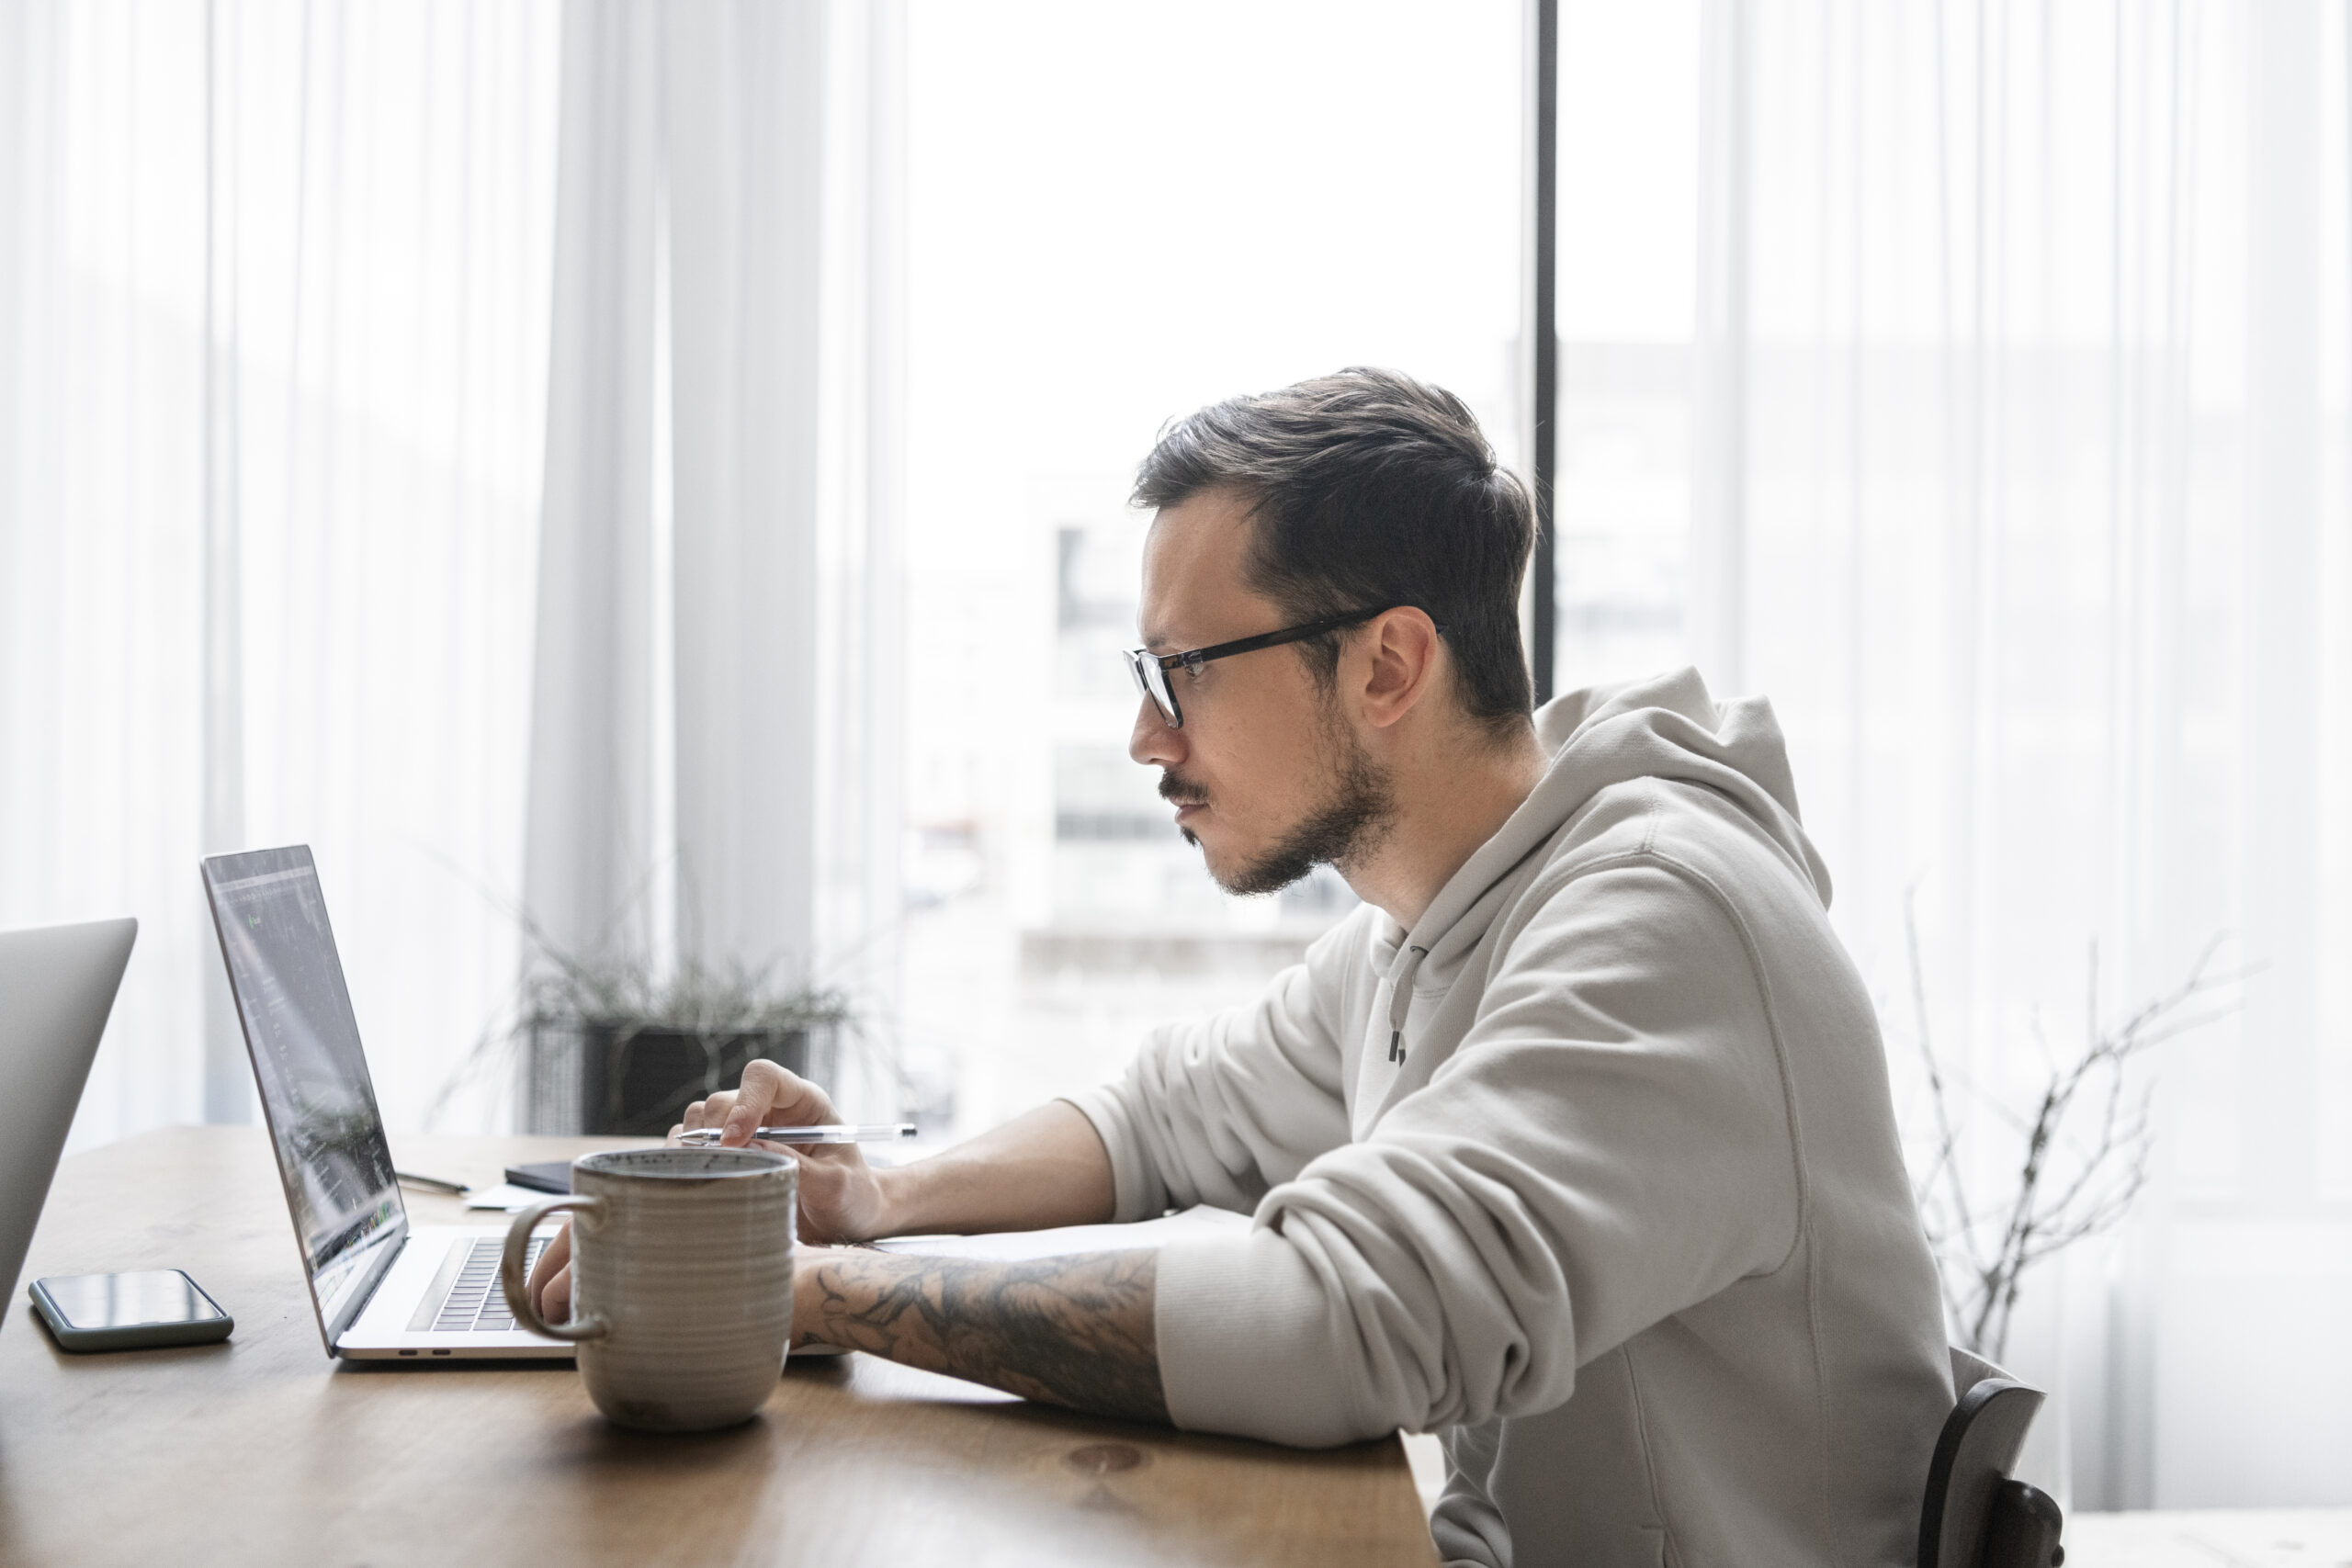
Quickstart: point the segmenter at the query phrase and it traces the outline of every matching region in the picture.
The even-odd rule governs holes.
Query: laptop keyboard
[[[499,1269],[505,1238],[488,1235],[473,1242],[468,1258],[443,1301],[432,1325],[433,1332],[513,1332],[517,1325],[499,1283]],[[535,1235],[529,1241],[525,1266],[526,1275],[543,1252],[547,1238]]]

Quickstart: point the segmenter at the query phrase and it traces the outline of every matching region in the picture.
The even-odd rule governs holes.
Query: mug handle
[[[505,1298],[518,1323],[533,1332],[558,1340],[575,1343],[601,1337],[608,1332],[608,1325],[602,1317],[576,1318],[564,1325],[546,1323],[529,1296],[524,1264],[528,1240],[539,1222],[552,1213],[573,1209],[588,1215],[603,1209],[604,1201],[597,1197],[571,1194],[542,1200],[519,1212],[511,1223],[501,1260],[500,1280]]]

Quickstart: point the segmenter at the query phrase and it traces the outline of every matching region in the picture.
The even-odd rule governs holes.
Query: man
[[[1532,530],[1529,504],[1457,399],[1398,375],[1354,370],[1205,409],[1168,431],[1141,468],[1136,500],[1156,509],[1144,559],[1135,760],[1158,768],[1179,827],[1228,890],[1267,893],[1329,862],[1365,900],[1250,1007],[1157,1031],[1121,1082],[1048,1105],[929,1161],[875,1171],[852,1148],[798,1151],[808,1241],[1136,1220],[1201,1201],[1253,1213],[1253,1227],[1165,1247],[1012,1264],[812,1249],[798,1272],[796,1332],[1080,1409],[1314,1446],[1412,1429],[1443,1432],[1451,1474],[1431,1527],[1448,1561],[1486,1565],[1907,1563],[1931,1446],[1951,1398],[1936,1287],[1900,1159],[1871,1004],[1825,918],[1829,879],[1799,824],[1784,749],[1765,702],[1713,703],[1693,671],[1565,696],[1533,716],[1516,617]],[[686,1117],[740,1145],[758,1124],[836,1120],[820,1089],[762,1063]]]

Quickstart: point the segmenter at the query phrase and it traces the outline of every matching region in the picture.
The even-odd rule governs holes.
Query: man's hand
[[[816,1245],[862,1240],[885,1233],[886,1207],[877,1174],[856,1145],[793,1145],[762,1142],[755,1146],[792,1156],[798,1164],[799,1239]],[[842,1119],[822,1089],[771,1061],[761,1058],[747,1065],[738,1088],[690,1104],[670,1135],[673,1145],[684,1132],[713,1127],[722,1128],[721,1145],[743,1147],[760,1126],[828,1124]],[[568,1222],[534,1266],[526,1286],[547,1321],[559,1324],[569,1318],[571,1299],[570,1228]]]
[[[542,1318],[549,1324],[562,1324],[571,1317],[571,1280],[570,1266],[570,1225],[568,1221],[544,1249],[526,1280],[526,1293],[537,1307]]]
[[[1153,1312],[1157,1252],[1146,1250],[1082,1254],[1010,1263],[851,1249],[810,1249],[796,1258],[794,1345],[816,1340],[994,1386],[1030,1398],[1091,1413],[1165,1423],[1169,1418],[1157,1356]]]
[[[876,1174],[856,1145],[799,1145],[763,1143],[756,1146],[791,1155],[798,1163],[799,1239],[820,1245],[865,1240],[888,1233],[884,1193]],[[747,1064],[738,1089],[716,1094],[687,1106],[682,1122],[671,1132],[673,1142],[684,1132],[717,1127],[722,1129],[721,1146],[744,1146],[757,1127],[836,1123],[842,1119],[822,1089],[769,1060],[762,1059]]]
[[[1086,1116],[1069,1103],[1051,1102],[946,1152],[895,1168],[870,1168],[857,1145],[778,1146],[799,1161],[800,1241],[811,1247],[897,1235],[933,1233],[969,1234],[1105,1223],[1115,1215],[1114,1179],[1108,1153]],[[766,1060],[748,1065],[740,1089],[689,1105],[673,1138],[688,1130],[718,1127],[728,1146],[741,1146],[760,1125],[823,1124],[842,1119],[823,1090]],[[549,1322],[561,1321],[570,1304],[569,1231],[546,1249],[529,1284]]]

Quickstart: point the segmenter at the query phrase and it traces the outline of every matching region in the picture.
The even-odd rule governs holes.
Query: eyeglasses
[[[1142,649],[1126,650],[1124,655],[1140,694],[1151,701],[1169,728],[1181,729],[1183,721],[1179,703],[1168,679],[1169,672],[1181,667],[1196,672],[1204,663],[1236,655],[1300,641],[1365,622],[1399,606],[1393,605],[1345,614],[1283,629],[1181,653],[1156,656]]]

